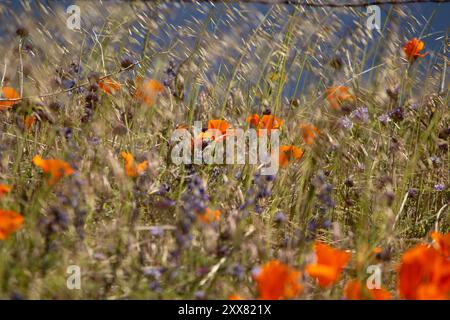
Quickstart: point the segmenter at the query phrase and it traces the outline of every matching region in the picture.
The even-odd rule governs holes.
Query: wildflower
[[[19,100],[14,100],[20,98],[20,95],[14,88],[10,87],[3,87],[1,92],[0,101],[0,110],[2,110],[10,108],[15,104],[19,102]]]
[[[390,118],[389,114],[383,114],[378,117],[378,121],[379,121],[383,124],[385,125],[392,121],[391,116]]]
[[[121,84],[118,82],[108,78],[104,78],[98,82],[98,87],[107,94],[112,95],[119,91],[121,87]]]
[[[400,122],[404,120],[404,113],[403,108],[399,107],[392,110],[388,113],[389,118],[396,122]]]
[[[363,123],[365,123],[369,121],[369,117],[368,108],[366,107],[361,107],[351,112],[350,116],[355,119]]]
[[[10,234],[16,231],[23,225],[24,221],[24,219],[22,215],[14,211],[10,210],[6,210],[0,209],[0,240],[5,240],[9,235]]]
[[[212,211],[211,209],[207,208],[206,208],[205,212],[201,214],[197,214],[198,220],[204,223],[210,223],[219,220],[221,213],[219,210]]]
[[[287,221],[287,218],[283,212],[279,211],[275,214],[274,218],[274,222],[277,224],[281,224]]]
[[[349,130],[351,130],[353,126],[353,122],[346,116],[345,116],[339,119],[339,125],[343,128]]]
[[[303,150],[295,146],[291,145],[281,145],[279,149],[279,165],[282,167],[287,167],[290,161],[293,160],[297,160],[302,158],[303,154]]]
[[[337,281],[343,268],[348,262],[350,258],[350,253],[341,250],[335,249],[325,244],[320,242],[315,242],[315,252],[317,260],[315,264],[310,264],[306,266],[306,272],[312,277],[317,279],[321,287],[327,287],[331,285]]]
[[[0,184],[0,198],[4,196],[5,194],[10,192],[12,190],[12,186],[4,184]]]
[[[234,294],[232,296],[231,294],[228,298],[228,300],[244,300],[240,295]]]
[[[227,130],[230,126],[228,122],[225,120],[209,120],[208,123],[208,130],[218,130],[224,135],[226,134]],[[213,139],[216,137],[212,136]]]
[[[143,173],[145,169],[146,169],[148,165],[148,161],[146,160],[138,164],[135,163],[133,155],[122,150],[121,155],[125,161],[125,172],[127,176],[132,177],[136,177]]]
[[[301,284],[300,285],[301,272],[293,270],[288,266],[276,260],[272,260],[267,263],[256,273],[254,277],[257,282],[257,286],[259,294],[259,299],[268,300],[273,300],[294,298],[302,292],[303,288]]]
[[[450,256],[450,233],[444,234],[442,234],[438,232],[432,232],[431,235],[432,240],[433,238],[435,248],[441,252],[445,257],[449,258]]]
[[[418,58],[424,58],[427,54],[428,56],[428,52],[422,54],[419,52],[423,50],[425,46],[424,42],[416,38],[413,38],[406,43],[403,49],[405,54],[409,60],[413,62]]]
[[[63,176],[68,176],[72,175],[75,171],[68,163],[61,160],[55,159],[43,159],[37,154],[32,160],[34,165],[42,169],[44,173],[50,174],[50,178],[48,180],[49,185],[52,185],[59,181]]]
[[[441,300],[450,298],[450,261],[446,258],[437,250],[424,244],[420,244],[405,252],[402,257],[400,266],[398,272],[398,289],[401,297],[407,299],[412,299]]]
[[[247,117],[247,122],[253,127],[257,129],[258,136],[260,136],[260,130],[267,130],[267,133],[270,134],[271,130],[276,130],[280,129],[282,124],[282,120],[278,117],[274,116],[269,113],[270,114],[265,114],[264,113],[262,117],[256,114],[250,115],[252,116]]]
[[[252,206],[256,213],[262,213],[263,209],[260,204],[261,201],[271,196],[271,183],[275,178],[275,176],[269,175],[262,175],[258,172],[256,172],[253,177],[251,187],[246,191],[245,202],[240,206],[240,210],[247,214],[244,210],[245,210]]]
[[[349,300],[365,300],[369,299],[374,300],[389,300],[392,298],[390,292],[382,288],[378,289],[371,289],[365,288],[358,280],[354,279],[348,281],[345,288],[345,292],[344,297]]]
[[[320,133],[320,132],[314,125],[310,124],[300,124],[300,128],[302,132],[303,139],[307,145],[311,145],[315,139]]]
[[[331,108],[336,110],[340,110],[341,109],[341,105],[345,102],[355,102],[355,97],[349,92],[349,88],[344,86],[335,86],[328,88],[326,91],[326,97]]]
[[[433,188],[434,188],[435,191],[441,192],[445,190],[446,188],[446,186],[444,184],[440,183],[439,184],[435,184]]]
[[[164,86],[158,81],[154,79],[145,80],[141,77],[136,77],[136,89],[134,94],[134,98],[139,102],[148,106],[153,106],[156,101],[157,95],[164,90]]]
[[[25,115],[23,118],[23,127],[27,129],[28,130],[30,130],[35,123],[36,123],[37,119],[35,116],[31,115]]]

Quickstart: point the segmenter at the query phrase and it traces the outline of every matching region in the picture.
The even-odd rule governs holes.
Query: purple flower
[[[381,123],[386,124],[387,124],[392,120],[388,114],[383,114],[379,116],[378,119]]]
[[[440,184],[435,184],[433,188],[437,191],[440,192],[444,191],[446,188],[447,187],[443,184],[439,183]]]
[[[353,122],[346,116],[345,116],[339,119],[339,125],[343,128],[349,130],[351,130],[353,126]]]
[[[369,115],[368,108],[364,106],[365,107],[361,107],[355,110],[351,113],[350,117],[355,119],[359,121],[364,123],[369,121]]]

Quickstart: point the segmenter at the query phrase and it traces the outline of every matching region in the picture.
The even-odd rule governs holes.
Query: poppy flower
[[[349,88],[344,86],[335,86],[328,88],[326,91],[326,98],[328,102],[332,109],[339,110],[341,109],[341,105],[345,102],[355,102],[355,99],[353,95],[349,92]]]
[[[407,299],[450,299],[450,261],[446,258],[437,250],[424,244],[420,244],[405,252],[401,259],[401,263],[398,272],[398,289],[401,297]]]
[[[320,133],[320,132],[314,125],[310,124],[300,124],[300,128],[302,132],[303,139],[307,145],[311,145],[315,139]]]
[[[68,163],[61,160],[55,159],[43,159],[37,154],[32,160],[34,165],[42,169],[44,173],[50,174],[48,181],[49,185],[52,185],[59,181],[59,179],[63,177],[72,175],[75,171]]]
[[[136,77],[136,89],[134,94],[134,98],[139,102],[148,106],[153,106],[156,101],[156,99],[159,93],[163,92],[164,88],[163,84],[156,80],[152,79],[145,80],[141,77]]]
[[[228,300],[245,300],[239,295],[233,294],[235,295],[230,295],[228,298]]]
[[[114,94],[120,90],[121,86],[121,84],[120,83],[109,78],[103,78],[105,79],[101,79],[98,83],[99,88],[107,94]]]
[[[211,209],[207,208],[206,208],[205,212],[201,214],[197,214],[198,220],[204,223],[210,223],[216,221],[218,221],[221,215],[221,212],[218,210],[212,211]]]
[[[295,146],[291,145],[281,145],[279,149],[279,165],[282,167],[287,167],[290,161],[293,160],[297,160],[302,158],[303,154],[303,150]]]
[[[325,244],[320,242],[315,242],[315,252],[317,260],[315,264],[309,264],[306,268],[306,272],[312,277],[317,279],[320,286],[323,287],[327,287],[331,285],[337,281],[343,268],[348,262],[350,258],[350,253],[337,249],[335,249]]]
[[[0,184],[0,198],[4,196],[5,194],[10,192],[12,190],[12,186],[3,184]]]
[[[416,38],[413,38],[406,43],[403,49],[405,54],[409,60],[414,61],[418,58],[424,58],[427,54],[428,56],[428,52],[422,54],[419,52],[423,50],[425,46],[424,42]]]
[[[24,219],[22,215],[14,211],[8,210],[1,210],[0,208],[0,240],[5,240],[8,236],[10,234],[16,231],[23,225],[24,221]]]
[[[389,291],[382,288],[378,289],[369,289],[364,287],[358,280],[354,279],[348,281],[345,288],[344,292],[344,297],[349,300],[390,300],[392,297]]]
[[[261,118],[258,114],[254,114],[248,117],[247,118],[247,122],[253,127],[257,129],[258,136],[260,136],[260,130],[267,130],[267,133],[270,134],[272,130],[276,130],[280,129],[282,124],[282,120],[276,116],[264,114]]]
[[[440,251],[445,257],[449,258],[450,256],[450,233],[445,234],[441,234],[437,232],[431,232],[431,237],[434,241],[434,242],[436,249]]]
[[[219,130],[224,136],[227,132],[227,131],[230,127],[229,123],[225,120],[209,120],[208,123],[208,130]],[[211,136],[213,140],[218,137],[216,137],[213,135],[211,135]]]
[[[30,130],[37,120],[37,118],[35,116],[31,115],[26,115],[25,117],[24,115],[23,121],[24,127],[29,130]]]
[[[294,298],[302,292],[303,288],[300,282],[301,272],[293,270],[288,266],[276,260],[271,260],[264,265],[254,277],[257,283],[257,287],[259,294],[259,299],[266,300],[273,300]]]
[[[10,87],[3,87],[2,90],[2,94],[0,98],[0,110],[11,108],[13,105],[19,102],[19,100],[15,100],[11,101],[13,99],[19,99],[20,95],[14,88]],[[12,99],[10,100],[7,99]]]
[[[132,177],[136,177],[144,172],[148,165],[148,161],[146,160],[138,164],[135,163],[134,158],[132,154],[122,151],[121,154],[125,161],[125,172],[127,176]]]

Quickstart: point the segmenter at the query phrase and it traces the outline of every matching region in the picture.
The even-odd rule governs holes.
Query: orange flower
[[[14,211],[8,210],[4,210],[0,209],[0,240],[5,240],[8,236],[10,234],[14,232],[20,228],[23,224],[24,220],[23,216],[18,213]]]
[[[228,298],[228,300],[245,300],[239,295],[233,294],[235,295],[230,295]]]
[[[37,119],[35,116],[31,115],[25,115],[23,121],[25,128],[29,130],[33,126]]]
[[[48,180],[49,185],[52,185],[59,181],[63,176],[68,176],[72,175],[75,171],[68,163],[61,160],[55,159],[48,159],[44,160],[37,154],[33,159],[34,165],[41,168],[44,173],[50,174],[50,178]]]
[[[450,261],[441,254],[438,250],[423,244],[419,244],[405,252],[402,257],[398,273],[398,287],[401,297],[408,299],[450,299]]]
[[[311,145],[315,139],[320,133],[320,132],[314,125],[310,124],[300,124],[300,128],[302,131],[303,139],[307,145]]]
[[[7,193],[8,193],[12,190],[12,186],[3,184],[0,184],[0,197],[2,197]]]
[[[419,53],[424,49],[424,42],[416,38],[412,38],[414,39],[408,41],[405,45],[403,49],[405,54],[409,60],[414,61],[418,58],[423,58],[429,53],[427,52],[423,54]]]
[[[141,174],[146,169],[148,165],[148,161],[146,160],[138,164],[135,163],[132,154],[123,151],[122,150],[121,155],[125,160],[125,172],[127,176],[132,177],[136,177]]]
[[[349,88],[344,86],[335,86],[328,88],[326,91],[326,97],[332,109],[339,110],[341,109],[341,104],[345,102],[355,102],[355,99],[353,95],[349,93]]]
[[[103,78],[105,79],[101,79],[98,83],[99,88],[103,91],[108,94],[114,94],[120,90],[121,86],[122,85],[118,82],[108,78]]]
[[[219,130],[222,134],[223,135],[225,135],[227,130],[230,126],[228,122],[225,120],[209,120],[208,123],[208,130],[215,129],[215,130]],[[214,140],[214,137],[213,138]]]
[[[154,79],[150,79],[144,81],[142,77],[136,77],[136,90],[134,94],[134,98],[139,102],[148,106],[152,106],[156,101],[157,95],[164,90],[164,86],[158,81]]]
[[[212,211],[211,209],[207,208],[203,214],[197,214],[198,220],[204,223],[210,223],[216,221],[218,221],[221,215],[221,212],[218,210]]]
[[[317,279],[321,287],[327,287],[336,282],[339,278],[341,272],[343,268],[348,262],[350,258],[350,253],[341,250],[335,249],[323,243],[317,242],[315,244],[315,250],[317,261],[315,264],[310,264],[306,266],[306,270],[309,275]]]
[[[7,99],[19,99],[20,97],[19,93],[13,88],[9,87],[3,87],[2,90],[2,94],[0,98],[0,110],[11,108],[14,104],[18,103],[21,100],[16,100],[12,101]],[[4,99],[6,100],[1,100]]]
[[[392,298],[390,292],[382,288],[378,289],[372,289],[364,288],[362,284],[358,280],[354,279],[348,281],[345,288],[345,292],[344,297],[349,300],[365,300],[369,299],[374,300],[389,300]]]
[[[271,130],[275,130],[280,129],[280,128],[282,124],[282,120],[279,118],[272,115],[263,115],[261,118],[258,114],[254,114],[248,117],[247,116],[247,121],[251,126],[256,128],[258,131],[258,137],[260,134],[260,130],[264,130],[263,129],[267,130],[267,133],[270,134]]]
[[[436,249],[440,251],[445,257],[449,258],[450,256],[450,233],[445,234],[441,234],[437,232],[433,232],[432,231],[431,236],[434,241]]]
[[[279,149],[279,165],[282,167],[287,167],[290,161],[293,160],[300,159],[303,155],[303,150],[295,146],[289,145],[281,145]]]
[[[259,299],[268,300],[289,299],[297,296],[302,292],[303,288],[301,284],[300,285],[301,272],[293,270],[288,266],[276,260],[272,260],[262,266],[260,271],[254,277],[257,282],[257,286],[259,294]]]

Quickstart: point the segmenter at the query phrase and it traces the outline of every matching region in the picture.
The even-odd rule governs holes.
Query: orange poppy
[[[221,212],[218,210],[212,211],[211,209],[207,208],[206,208],[205,212],[201,214],[197,214],[198,220],[204,223],[210,223],[216,221],[218,221],[221,215]]]
[[[19,99],[20,95],[14,88],[10,87],[3,87],[2,90],[2,94],[0,98],[0,110],[11,108],[14,104],[18,103],[21,100],[16,100],[10,101],[13,99]],[[1,100],[4,99],[6,100]]]
[[[25,128],[29,130],[34,125],[37,120],[37,118],[35,116],[31,115],[26,115],[23,120],[24,126]]]
[[[431,236],[434,241],[434,242],[436,249],[440,251],[445,257],[449,258],[450,256],[450,233],[445,234],[441,234],[437,232],[433,232],[432,231]]]
[[[276,130],[280,129],[282,124],[282,120],[279,118],[275,116],[271,115],[263,115],[261,118],[258,114],[254,114],[248,117],[247,118],[247,122],[253,127],[257,129],[258,135],[259,137],[260,133],[260,130],[267,130],[267,133],[270,134],[272,130]]]
[[[279,149],[279,165],[282,167],[287,167],[290,161],[293,160],[297,160],[302,158],[303,154],[303,150],[295,146],[291,145],[281,145]]]
[[[341,109],[341,104],[345,102],[355,102],[355,99],[353,95],[349,92],[349,88],[344,86],[335,86],[328,88],[326,91],[326,97],[332,109],[339,110]]]
[[[228,298],[228,300],[245,300],[239,295],[233,294],[235,295],[230,295]]]
[[[14,232],[20,228],[23,224],[24,223],[24,219],[22,215],[14,211],[8,210],[1,210],[0,208],[0,240],[5,240],[8,236],[10,234]]]
[[[99,88],[103,91],[108,94],[114,94],[120,90],[121,86],[121,84],[120,83],[109,78],[103,78],[105,79],[101,79],[98,83]]]
[[[382,288],[378,289],[371,289],[365,288],[358,280],[354,279],[348,281],[345,288],[344,292],[344,297],[349,300],[365,300],[369,299],[374,300],[390,300],[392,297],[389,291]]]
[[[2,197],[7,193],[8,193],[12,190],[12,186],[3,184],[0,184],[0,197]]]
[[[48,180],[49,185],[52,185],[59,181],[59,179],[63,177],[72,175],[75,171],[68,163],[61,160],[55,159],[43,159],[37,154],[32,160],[34,165],[42,169],[44,173],[47,173],[51,176]]]
[[[138,164],[135,163],[132,154],[122,151],[121,154],[125,161],[125,172],[127,176],[132,177],[136,177],[144,172],[148,165],[148,161],[146,160]]]
[[[306,268],[306,272],[312,277],[317,279],[321,287],[327,287],[331,285],[337,281],[343,268],[348,262],[350,258],[350,253],[348,252],[333,248],[325,244],[320,242],[315,242],[315,252],[317,259],[316,263],[307,265]]]
[[[273,300],[294,298],[302,292],[303,288],[300,282],[301,272],[293,270],[288,266],[276,260],[271,260],[264,265],[254,277],[257,282],[257,286],[259,294],[259,299],[268,300]]]
[[[446,258],[437,250],[424,244],[420,244],[405,252],[402,257],[398,273],[398,289],[401,297],[407,299],[450,299],[450,261]]]
[[[418,58],[424,58],[427,54],[428,56],[428,52],[422,54],[419,52],[423,50],[425,46],[424,42],[416,38],[413,38],[406,43],[403,49],[405,54],[409,60],[414,61]]]
[[[136,90],[134,94],[134,98],[139,102],[148,106],[152,106],[156,101],[156,99],[159,93],[163,92],[165,86],[158,81],[154,79],[143,80],[143,77],[136,77]]]
[[[300,124],[300,128],[302,132],[303,139],[307,145],[311,145],[315,139],[320,133],[320,132],[314,125],[310,124]]]
[[[225,135],[227,130],[230,126],[228,122],[225,120],[209,120],[208,123],[208,130],[215,129],[215,130],[219,130],[222,134],[223,135]]]

